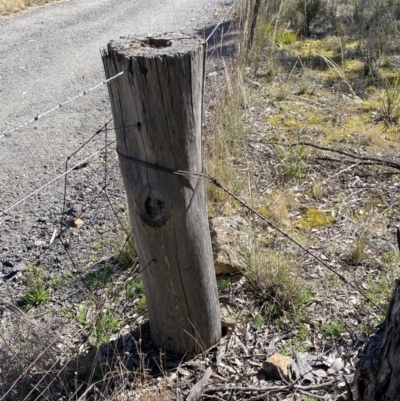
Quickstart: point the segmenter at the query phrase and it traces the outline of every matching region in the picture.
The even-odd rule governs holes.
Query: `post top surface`
[[[175,56],[178,54],[185,54],[191,51],[194,51],[206,43],[203,39],[194,37],[188,35],[176,34],[171,33],[158,36],[157,35],[149,36],[131,36],[121,37],[120,39],[110,41],[108,45],[108,51],[111,51],[123,54],[127,57],[144,56],[152,57],[161,56]]]

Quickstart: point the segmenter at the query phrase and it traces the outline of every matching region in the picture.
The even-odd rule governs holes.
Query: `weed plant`
[[[386,126],[392,125],[396,125],[400,117],[400,97],[399,78],[399,74],[397,74],[392,84],[387,78],[383,77],[384,81],[384,90],[382,98],[382,104],[379,108],[379,118],[384,122]]]
[[[24,297],[24,301],[27,307],[35,307],[48,302],[50,298],[50,295],[44,281],[44,276],[43,267],[39,265],[32,264],[28,264],[26,275],[26,283],[27,289]]]

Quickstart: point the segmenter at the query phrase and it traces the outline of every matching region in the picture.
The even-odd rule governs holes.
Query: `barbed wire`
[[[78,99],[79,98],[89,94],[91,92],[107,84],[125,73],[127,71],[122,71],[117,74],[107,79],[105,79],[100,83],[72,97],[48,110],[36,115],[35,117],[16,127],[10,130],[3,132],[0,136],[0,140],[4,139],[4,138],[9,136],[13,133],[34,122],[45,116],[62,108],[68,104]]]
[[[310,250],[299,242],[285,231],[259,213],[252,207],[243,200],[224,187],[218,179],[206,172],[199,173],[168,168],[147,162],[121,153],[117,147],[116,151],[119,156],[143,167],[160,171],[170,174],[189,177],[195,177],[208,182],[219,188],[235,200],[242,206],[266,223],[270,227],[282,235],[291,242],[335,275],[346,284],[356,291],[375,307],[382,312],[384,311],[365,291],[357,287],[349,281],[340,273]]]
[[[117,139],[114,139],[103,146],[99,149],[82,160],[76,164],[72,167],[48,181],[44,184],[19,199],[9,206],[2,210],[0,210],[0,216],[7,213],[39,192],[49,186],[56,181],[66,176],[81,166],[86,164],[90,159],[102,152],[113,144],[116,143]],[[116,130],[121,128],[111,128],[107,126],[113,119],[109,119],[101,128],[97,130],[93,136],[89,139],[93,139],[97,135],[102,132],[106,130]],[[123,127],[125,128],[132,128],[124,134],[124,136],[128,135],[135,129],[140,126],[140,123]],[[90,140],[88,140],[75,151],[70,155],[67,158],[66,162],[68,162],[72,156],[81,150],[84,146],[90,142]]]
[[[79,98],[84,96],[104,85],[106,85],[113,80],[124,74],[127,71],[122,71],[110,78],[104,80],[100,83],[88,89],[50,109],[42,113],[20,125],[8,131],[3,132],[0,136],[0,141],[14,132],[19,130],[31,123],[38,120],[46,115],[56,111]],[[24,202],[59,179],[66,177],[69,173],[78,168],[92,158],[103,151],[107,147],[116,142],[115,140],[97,151],[93,153],[69,169],[60,174],[16,201],[16,202],[0,211],[3,215],[4,214],[10,211],[20,204]],[[185,26],[181,28],[180,32],[187,28],[191,23],[200,17],[200,15],[216,0],[211,0],[193,17],[189,21]],[[206,40],[207,42],[224,21],[238,1],[236,0],[235,1],[228,11],[216,26]],[[104,128],[104,126],[101,129],[97,130],[94,136],[101,132]],[[104,124],[106,126],[111,120]],[[78,152],[81,148],[79,148],[74,154]],[[70,155],[69,160],[72,155]]]
[[[0,135],[0,142],[5,138],[11,136],[15,132],[20,130],[28,125],[37,121],[45,116],[63,108],[68,104],[78,99],[79,98],[87,95],[93,91],[107,84],[118,77],[124,74],[127,71],[122,71],[112,77],[105,79],[101,82],[90,88],[83,91],[76,95],[41,113],[37,113],[34,117],[15,127],[10,130],[3,131]],[[217,0],[210,0],[207,4],[188,21],[178,32],[180,33],[184,31],[187,27],[195,21],[207,10],[210,5]]]

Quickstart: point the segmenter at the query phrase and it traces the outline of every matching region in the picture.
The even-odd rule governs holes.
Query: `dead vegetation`
[[[48,3],[53,0],[0,0],[0,15],[5,15],[15,13],[26,9],[31,6],[40,5]]]

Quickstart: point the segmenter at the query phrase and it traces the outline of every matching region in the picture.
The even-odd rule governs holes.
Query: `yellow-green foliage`
[[[295,54],[299,57],[305,59],[312,57],[316,57],[322,55],[329,58],[333,58],[338,55],[338,48],[333,48],[329,42],[324,42],[320,40],[316,39],[306,39],[301,41],[297,42],[295,47],[296,51]]]
[[[296,33],[292,31],[287,30],[283,31],[277,30],[275,36],[276,43],[277,43],[282,46],[286,45],[290,45],[296,42],[297,42],[298,38]]]
[[[310,228],[319,228],[335,222],[335,218],[315,209],[309,209],[306,213],[307,217],[301,218],[295,222],[294,227],[303,230]]]

